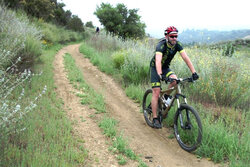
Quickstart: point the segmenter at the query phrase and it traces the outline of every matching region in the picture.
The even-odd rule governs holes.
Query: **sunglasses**
[[[168,36],[171,38],[178,38],[178,35],[171,35],[173,36]]]

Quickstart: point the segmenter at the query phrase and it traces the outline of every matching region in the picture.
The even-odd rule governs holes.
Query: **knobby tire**
[[[197,149],[201,142],[202,138],[202,126],[201,121],[199,115],[196,110],[192,107],[186,104],[181,104],[180,109],[176,112],[174,120],[174,126],[175,136],[180,146],[185,150],[189,152],[191,152]],[[180,113],[182,116],[183,121],[184,125],[184,128],[181,127],[180,122]],[[188,121],[187,114],[188,112],[190,119],[190,121]]]

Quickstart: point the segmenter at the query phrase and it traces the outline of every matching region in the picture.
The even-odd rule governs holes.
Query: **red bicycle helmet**
[[[166,27],[164,34],[167,35],[169,34],[178,33],[178,31],[176,27],[172,26],[171,26],[167,28]]]

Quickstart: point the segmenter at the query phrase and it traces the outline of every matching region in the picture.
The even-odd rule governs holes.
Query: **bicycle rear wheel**
[[[144,93],[142,106],[144,117],[146,122],[150,127],[154,127],[153,122],[153,115],[151,105],[152,93],[152,89],[149,89]],[[159,109],[160,100],[158,100],[157,116],[158,114],[159,116],[160,107]]]
[[[174,121],[174,126],[175,136],[180,146],[185,150],[189,152],[196,150],[200,144],[202,139],[202,126],[200,118],[196,110],[190,106],[186,104],[181,104],[181,105],[177,112],[176,113]]]

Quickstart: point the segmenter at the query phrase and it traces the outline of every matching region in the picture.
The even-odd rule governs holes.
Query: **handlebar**
[[[176,79],[172,78],[167,78],[165,81],[166,83],[169,82],[171,83],[175,81],[177,82],[177,84],[184,82],[194,82],[193,78],[191,77],[187,77],[189,78],[180,78]]]

